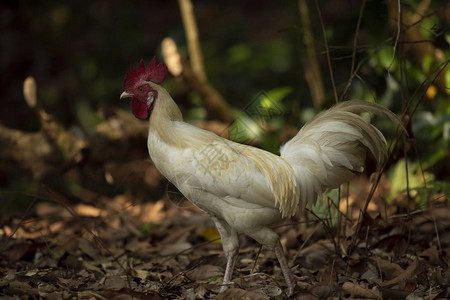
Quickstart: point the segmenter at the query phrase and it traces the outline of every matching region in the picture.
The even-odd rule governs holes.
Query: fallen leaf
[[[110,277],[106,277],[104,284],[105,289],[112,290],[120,290],[127,287],[127,282],[119,276],[108,276]]]
[[[19,240],[11,247],[6,251],[5,252],[4,250],[2,254],[6,256],[10,261],[17,261],[21,259],[31,251],[33,251],[33,250],[30,243],[26,241],[22,240]]]
[[[104,273],[101,269],[97,267],[86,261],[83,261],[83,266],[86,270],[90,271],[94,271],[99,273],[102,274]]]
[[[31,269],[27,271],[24,276],[26,276],[30,277],[35,275],[40,271],[37,269]]]
[[[11,288],[20,289],[31,289],[32,287],[28,283],[19,281],[12,281],[8,283]]]
[[[381,282],[379,286],[392,286],[402,281],[411,280],[413,279],[413,276],[419,273],[421,268],[420,269],[420,264],[418,260],[416,259],[408,266],[409,267],[396,277],[390,280]]]
[[[58,284],[61,288],[68,289],[75,289],[79,287],[82,283],[81,281],[75,280],[71,278],[60,278],[62,277],[58,278]]]
[[[375,283],[379,284],[381,281],[378,270],[373,264],[369,263],[367,265],[366,271],[362,274],[361,274],[360,278],[368,281],[368,283]]]
[[[219,267],[211,265],[205,264],[206,265],[201,265],[196,268],[185,273],[186,276],[190,279],[196,281],[206,281],[213,277],[217,276],[218,275],[223,275],[223,272]]]
[[[400,274],[404,272],[404,271],[398,264],[390,262],[390,261],[378,257],[374,259],[378,267],[382,272],[383,276],[383,279],[387,279],[389,280],[400,275]]]
[[[280,296],[283,292],[283,291],[280,287],[272,285],[266,285],[261,288],[261,291],[266,295],[270,297],[275,297]]]
[[[314,286],[311,290],[312,294],[316,296],[320,299],[328,299],[331,295],[335,293],[336,289],[334,286],[328,285],[317,285],[319,286]]]
[[[433,246],[420,253],[418,256],[424,258],[426,258],[428,262],[429,263],[434,266],[445,266],[446,264],[445,262],[441,260],[439,253],[435,244]]]
[[[239,288],[233,287],[228,288],[225,292],[219,294],[214,298],[217,299],[227,299],[232,300],[236,299],[249,300],[257,299],[262,300],[269,300],[270,298],[262,293],[258,293],[254,291],[247,291]]]
[[[0,288],[3,288],[9,286],[9,280],[5,279],[0,279]]]
[[[159,255],[163,256],[167,256],[174,255],[180,253],[184,251],[190,250],[192,248],[192,244],[188,243],[189,242],[185,242],[183,243],[179,243],[171,245],[168,245],[164,246],[164,248],[159,251]]]
[[[209,227],[204,231],[199,234],[204,238],[209,241],[213,241],[215,243],[221,243],[220,239],[220,235],[216,228],[214,227]]]
[[[382,287],[381,286],[380,290],[384,299],[405,299],[406,297],[410,292],[403,290],[397,289],[393,289]]]
[[[79,244],[78,246],[82,252],[90,257],[94,260],[98,260],[99,258],[99,254],[96,247],[88,240],[83,238],[80,238],[79,240]]]
[[[56,291],[57,289],[57,287],[52,284],[44,283],[40,282],[42,283],[38,284],[38,291],[40,296],[45,296]],[[49,299],[52,297],[48,297]]]
[[[74,209],[77,214],[81,216],[94,217],[99,217],[102,211],[94,206],[82,204],[78,204]]]
[[[406,300],[424,300],[424,296],[423,298],[422,296],[415,293],[412,293],[408,295],[405,299]]]
[[[369,288],[350,282],[345,282],[342,287],[342,288],[345,292],[349,293],[353,296],[366,297],[364,298],[375,299],[380,299],[381,295],[380,291],[372,289],[367,289]]]

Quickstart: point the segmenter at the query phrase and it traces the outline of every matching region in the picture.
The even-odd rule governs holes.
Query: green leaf
[[[230,47],[228,50],[228,63],[233,64],[235,64],[242,63],[250,59],[251,55],[252,55],[252,51],[248,44],[241,43]]]
[[[428,185],[434,180],[434,176],[430,173],[420,170],[418,163],[407,161],[407,167],[408,173],[406,170],[405,160],[401,158],[390,172],[388,176],[390,180],[391,186],[387,199],[388,204],[392,204],[394,199],[399,195],[397,194],[407,191],[408,185],[410,192],[416,190],[425,186],[425,181]],[[426,201],[426,199],[423,199],[423,195],[419,195],[419,201]]]
[[[144,234],[151,232],[151,230],[157,229],[161,227],[162,226],[161,224],[151,223],[146,223],[148,224],[143,224],[140,228],[139,226],[139,231]]]
[[[428,73],[432,68],[433,62],[434,64],[434,59],[433,54],[429,53],[428,53],[423,57],[422,64],[422,68],[423,72]]]
[[[377,56],[377,61],[380,63],[381,67],[387,70],[387,69],[396,70],[398,65],[397,61],[394,56],[393,47],[391,46],[383,46],[377,53],[376,58]]]
[[[213,282],[218,279],[221,278],[223,278],[223,275],[222,274],[218,274],[214,276],[213,276],[207,280],[207,283],[209,283]]]
[[[293,92],[293,88],[289,86],[286,86],[284,87],[275,88],[266,93],[268,94],[267,95],[270,99],[271,100],[279,102],[285,98],[285,97]]]

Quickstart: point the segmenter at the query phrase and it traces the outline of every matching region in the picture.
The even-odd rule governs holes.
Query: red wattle
[[[130,103],[131,109],[131,110],[135,117],[139,119],[147,119],[149,114],[149,108],[146,103],[142,103],[142,102],[134,98],[133,97]]]

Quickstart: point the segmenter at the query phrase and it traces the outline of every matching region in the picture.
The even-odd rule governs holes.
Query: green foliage
[[[249,143],[257,139],[265,139],[263,126],[276,127],[280,130],[280,122],[285,113],[285,109],[282,100],[292,93],[292,87],[279,87],[266,92],[260,92],[255,99],[248,104],[243,110],[234,110],[234,115],[235,119],[230,130],[230,139],[242,143]],[[279,143],[273,143],[276,145]]]
[[[80,99],[76,102],[75,107],[75,113],[78,119],[78,122],[85,132],[89,134],[93,132],[98,124],[100,124],[103,120],[91,107],[86,99]]]
[[[229,133],[231,140],[241,143],[251,143],[252,141],[261,137],[263,133],[262,129],[256,120],[249,117],[246,113],[239,110],[234,110],[233,114],[235,118]]]
[[[447,111],[442,111],[433,113],[429,111],[419,111],[413,116],[412,127],[415,137],[422,142],[419,149],[427,152],[424,158],[424,163],[427,167],[432,166],[446,158],[448,155],[448,150],[450,146],[450,104],[448,104]],[[431,147],[422,147],[422,145],[434,145]]]
[[[325,192],[321,200],[320,198],[312,208],[312,212],[319,218],[323,220],[327,220],[328,226],[332,227],[336,225],[338,221],[339,212],[337,208],[339,205],[339,198],[341,195],[339,189],[336,189]]]
[[[415,188],[420,198],[418,198],[420,207],[427,207],[429,200],[435,201],[436,200],[444,200],[446,197],[448,200],[450,193],[450,183],[441,181],[431,181],[425,186]]]
[[[391,186],[390,191],[387,197],[388,204],[392,204],[394,200],[399,194],[409,192],[410,196],[417,195],[417,189],[423,191],[428,182],[432,182],[434,179],[433,175],[420,169],[419,163],[415,162],[407,161],[401,158],[396,164],[393,169],[392,168],[388,174],[389,181]],[[420,203],[426,204],[426,194],[420,194],[419,199]]]
[[[222,274],[219,274],[215,275],[208,279],[207,282],[210,283],[216,281],[218,279],[223,278],[223,275]]]
[[[392,204],[397,197],[402,194],[406,195],[409,191],[409,196],[413,198],[421,208],[425,208],[429,206],[429,200],[435,200],[444,197],[448,197],[450,194],[450,182],[434,181],[434,175],[428,172],[421,170],[419,164],[416,162],[407,161],[407,166],[402,158],[388,174],[388,176],[391,186],[391,188],[387,198],[388,203]],[[406,172],[406,168],[408,168],[408,172]]]
[[[39,187],[37,183],[22,177],[14,178],[10,183],[8,189],[2,189],[0,192],[0,210],[5,213],[23,210],[23,208],[28,206],[31,201],[37,197],[33,196],[36,195]]]
[[[81,4],[77,2],[31,1],[4,7],[4,34],[7,39],[1,64],[5,74],[2,84],[4,106],[1,112],[1,122],[13,128],[37,130],[38,121],[30,119],[31,112],[22,101],[21,85],[25,76],[32,75],[37,79],[40,97],[53,115],[67,127],[79,127],[87,134],[103,121],[96,111],[102,103],[129,109],[129,103],[119,100],[123,77],[130,64],[136,65],[141,57],[146,63],[155,55],[161,60],[160,41],[169,35],[175,39],[182,54],[189,58],[177,1],[144,2],[140,3],[97,1]],[[312,35],[326,95],[325,106],[333,104],[332,88],[321,28],[314,5],[308,2],[313,32],[306,32],[300,19],[296,2],[267,3],[257,8],[249,8],[245,2],[231,2],[227,9],[207,2],[194,3],[202,50],[209,82],[227,99],[236,120],[231,126],[231,139],[245,143],[255,142],[266,150],[277,152],[280,139],[286,129],[286,122],[299,128],[316,114],[305,78],[306,66],[309,62],[303,37],[306,33]],[[430,1],[428,9],[415,24],[407,24],[409,28],[416,24],[424,39],[408,43],[402,35],[397,42],[397,30],[391,26],[392,16],[385,1],[366,1],[356,45],[354,77],[348,95],[342,98],[360,99],[380,103],[400,115],[406,104],[412,114],[413,150],[407,154],[414,158],[409,174],[402,173],[403,161],[397,163],[389,175],[395,183],[389,201],[395,197],[395,192],[404,192],[406,176],[410,177],[415,189],[419,191],[424,188],[418,166],[420,161],[429,181],[436,178],[442,182],[449,180],[450,126],[450,101],[434,80],[437,72],[450,56],[450,36],[446,20],[441,12],[446,1]],[[348,82],[353,61],[353,45],[360,6],[331,0],[319,3],[324,19],[334,77],[339,96]],[[207,119],[198,94],[190,93],[185,97],[178,81],[170,78],[164,84],[177,101],[188,107],[183,113],[187,121],[198,121]],[[36,191],[32,181],[6,177],[0,182],[11,190]],[[377,118],[374,123],[390,140],[394,140],[395,126],[386,118]],[[423,43],[435,48],[418,62],[414,60],[414,46]],[[413,14],[421,2],[417,0],[401,1],[403,13]],[[447,92],[450,85],[450,67],[444,73]],[[442,187],[439,182],[427,181],[427,188]],[[65,191],[77,190],[68,181]],[[346,9],[331,9],[338,6]]]
[[[143,234],[147,234],[151,232],[154,230],[161,228],[163,226],[160,224],[151,223],[147,223],[138,228],[141,233]]]

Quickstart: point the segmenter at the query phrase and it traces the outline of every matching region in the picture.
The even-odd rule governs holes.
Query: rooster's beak
[[[132,94],[127,92],[123,92],[120,96],[120,99],[128,98],[133,96]]]

